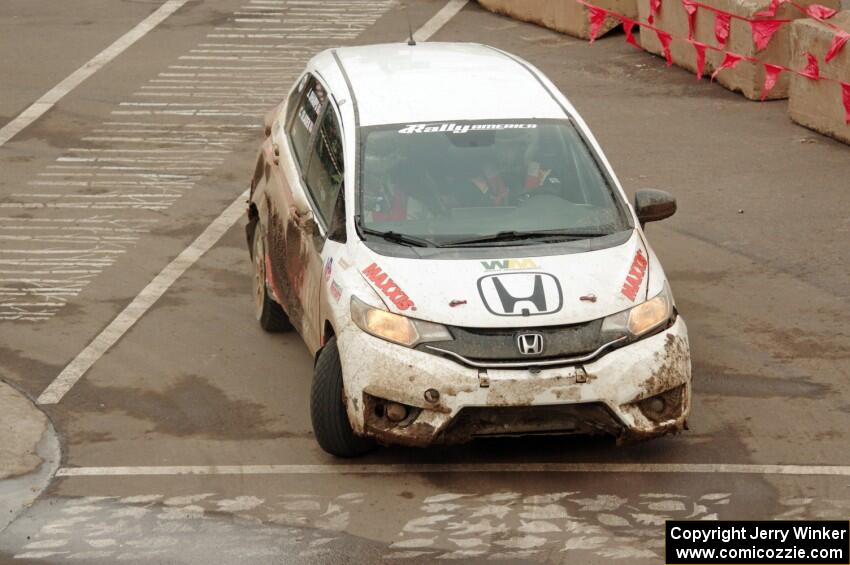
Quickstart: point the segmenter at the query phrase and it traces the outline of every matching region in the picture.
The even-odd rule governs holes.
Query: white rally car
[[[638,190],[632,207],[595,140],[570,103],[539,70],[513,55],[484,45],[427,43],[418,45],[391,44],[326,50],[313,58],[285,101],[267,116],[264,140],[251,184],[247,232],[255,273],[256,314],[263,328],[274,331],[296,328],[315,358],[310,409],[315,436],[323,450],[340,457],[360,454],[377,442],[423,446],[439,442],[460,442],[479,436],[537,434],[609,434],[621,440],[644,439],[684,429],[691,399],[690,355],[685,321],[678,315],[665,274],[642,229],[643,224],[675,213],[675,199],[660,190]]]

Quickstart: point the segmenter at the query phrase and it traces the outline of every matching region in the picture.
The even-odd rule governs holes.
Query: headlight
[[[352,295],[350,306],[352,319],[357,326],[364,331],[379,338],[409,347],[413,347],[421,343],[427,342],[452,340],[453,338],[445,326],[430,322],[413,319],[370,306]]]
[[[665,281],[664,287],[658,295],[628,310],[606,317],[603,322],[601,330],[604,336],[613,339],[624,336],[639,337],[655,329],[669,321],[673,314],[673,303],[669,287]]]

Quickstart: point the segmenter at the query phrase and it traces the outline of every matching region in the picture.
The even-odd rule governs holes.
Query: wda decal
[[[626,278],[621,291],[623,295],[633,302],[636,298],[644,277],[648,263],[641,250],[638,249],[631,265],[630,270]]]
[[[547,273],[505,273],[496,275],[488,275],[478,279],[478,289],[485,306],[492,314],[500,316],[528,316],[550,314],[559,311],[564,303],[560,283],[556,277]]]
[[[523,259],[510,259],[486,261],[480,261],[485,270],[490,271],[512,270],[535,269],[540,269],[533,259],[525,258]]]
[[[409,309],[416,310],[415,304],[393,279],[388,277],[388,275],[374,262],[362,271],[366,278],[372,282],[398,309],[403,311]]]

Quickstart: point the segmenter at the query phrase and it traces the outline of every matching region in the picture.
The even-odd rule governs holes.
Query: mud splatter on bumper
[[[395,345],[365,334],[351,325],[338,335],[350,419],[356,432],[374,437],[382,442],[418,446],[449,442],[465,441],[477,436],[572,433],[613,435],[621,442],[634,442],[680,431],[685,428],[691,398],[691,366],[686,324],[680,316],[671,327],[660,333],[615,350],[582,367],[566,367],[538,370],[488,370],[484,376],[480,371],[440,357]],[[388,421],[376,405],[399,403],[416,416],[397,423]],[[428,389],[438,390],[439,400],[429,403],[423,394]]]

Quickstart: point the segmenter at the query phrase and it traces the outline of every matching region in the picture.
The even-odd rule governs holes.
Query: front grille
[[[600,434],[618,436],[623,429],[623,425],[604,403],[587,403],[562,405],[493,407],[467,407],[462,409],[449,427],[443,434],[442,440],[447,443],[463,442],[475,437],[490,436],[552,434]]]
[[[602,318],[588,322],[562,326],[547,326],[535,328],[505,329],[448,327],[455,340],[434,342],[419,346],[419,348],[433,353],[435,348],[458,355],[467,360],[478,362],[539,361],[582,356],[596,351],[606,343],[601,336]],[[517,343],[517,335],[526,333],[540,333],[543,337],[543,350],[541,354],[532,356],[520,354]]]

